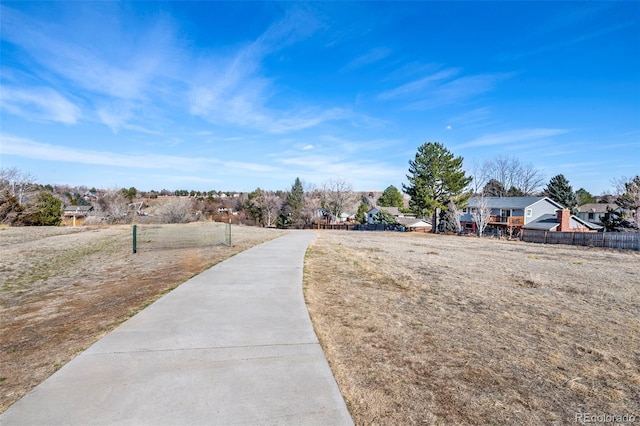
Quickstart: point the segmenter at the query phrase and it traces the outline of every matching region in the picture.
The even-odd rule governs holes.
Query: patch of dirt
[[[28,227],[0,229],[0,412],[4,412],[8,407],[66,363],[118,325],[166,293],[200,272],[229,257],[254,245],[282,235],[282,231],[252,227],[233,226],[233,246],[201,244],[190,247],[186,238],[181,245],[154,246],[141,244],[137,254],[132,253],[132,233],[130,225],[106,227]],[[198,223],[182,225],[158,225],[157,232],[161,239],[164,229],[168,235],[202,234],[205,225]]]
[[[640,252],[558,246],[552,246],[465,237],[373,232],[321,231],[307,253],[305,268],[305,296],[314,327],[356,424],[574,424],[576,413],[600,413],[617,415],[640,414]]]

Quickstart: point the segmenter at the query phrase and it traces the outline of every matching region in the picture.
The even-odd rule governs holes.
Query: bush
[[[23,225],[38,226],[58,226],[62,221],[61,212],[62,214],[62,202],[51,193],[43,191],[39,195],[36,204],[28,208],[25,212],[22,219]]]
[[[191,221],[192,200],[183,198],[179,198],[169,202],[158,209],[158,214],[164,223],[186,223]]]
[[[0,223],[5,224],[12,225],[16,225],[21,224],[21,217],[25,209],[18,201],[17,197],[12,195],[8,191],[4,190],[0,195]]]

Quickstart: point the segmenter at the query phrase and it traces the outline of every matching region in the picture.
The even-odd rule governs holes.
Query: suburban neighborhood
[[[524,1],[364,1],[0,0],[0,425],[317,425],[321,426],[488,425],[637,425],[640,421],[640,0]]]
[[[108,190],[83,187],[77,188],[39,185],[29,180],[30,175],[16,169],[3,169],[0,180],[3,196],[2,223],[13,225],[60,224],[67,226],[79,226],[85,224],[152,223],[182,223],[203,220],[282,228],[338,229],[444,233],[518,239],[536,232],[569,232],[573,233],[638,232],[639,177],[623,180],[619,195],[602,195],[598,200],[583,189],[574,192],[562,175],[555,176],[544,190],[533,188],[539,193],[527,196],[512,196],[504,190],[505,185],[493,179],[489,179],[480,193],[461,187],[441,200],[433,198],[427,211],[417,207],[419,200],[411,198],[409,187],[405,187],[405,194],[392,185],[382,191],[355,192],[345,179],[330,180],[318,187],[305,188],[297,177],[290,191],[269,191],[258,188],[250,193],[214,191],[205,192],[181,190],[173,192],[165,190],[141,192],[134,188]],[[53,210],[26,214],[34,209],[60,209],[59,215]],[[467,185],[475,180],[469,176],[465,181]],[[578,198],[589,202],[580,204]]]

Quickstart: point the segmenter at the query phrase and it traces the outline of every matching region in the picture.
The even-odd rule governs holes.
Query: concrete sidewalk
[[[337,425],[353,423],[313,330],[303,298],[302,277],[305,250],[314,237],[312,232],[299,231],[257,246],[219,264],[188,281],[120,326],[51,376],[0,416],[0,425],[114,425],[270,425],[274,424]]]

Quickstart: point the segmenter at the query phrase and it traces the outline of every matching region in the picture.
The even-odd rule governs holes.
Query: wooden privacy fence
[[[640,250],[640,233],[618,233],[604,232],[606,233],[596,232],[592,233],[588,232],[560,232],[529,230],[526,229],[522,231],[522,240],[526,242],[549,244],[563,244],[581,246],[636,250]]]

